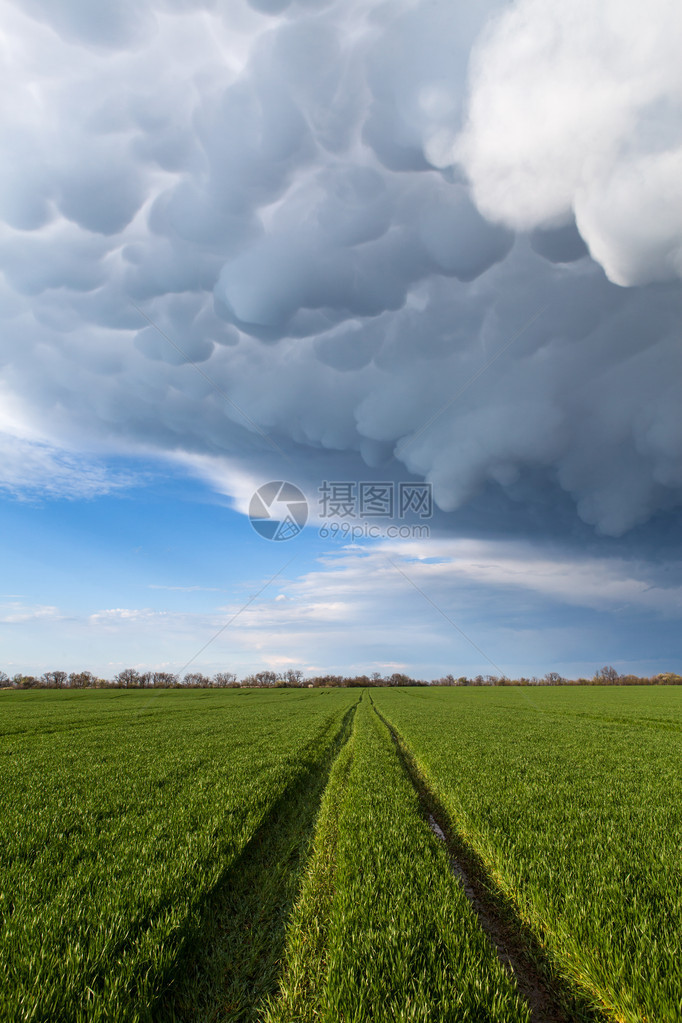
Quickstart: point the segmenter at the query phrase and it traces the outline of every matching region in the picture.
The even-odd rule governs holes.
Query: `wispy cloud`
[[[140,474],[113,470],[100,460],[89,457],[83,453],[61,449],[45,442],[19,437],[10,433],[0,432],[0,490],[18,499],[54,498],[85,499],[124,490],[136,485],[140,479]]]
[[[31,605],[16,602],[0,605],[0,624],[13,625],[32,623],[58,622],[67,620],[67,616],[54,606],[35,604]]]

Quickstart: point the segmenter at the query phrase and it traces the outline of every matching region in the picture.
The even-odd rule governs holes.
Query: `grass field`
[[[546,946],[557,972],[586,991],[616,1019],[629,1022],[682,1020],[682,693],[665,689],[556,689],[524,689],[378,693],[376,700],[413,755],[416,766],[442,806],[453,831],[480,859],[485,873]]]
[[[542,1018],[526,1001],[524,984],[503,967],[449,861],[453,855],[475,873],[493,908],[562,1007],[555,1018],[673,1023],[682,1019],[682,782],[682,694],[668,689],[498,689],[364,690],[6,692],[0,695],[0,1015],[1,1021],[260,1021],[264,1023],[456,1021],[514,1023]],[[448,849],[425,821],[431,810],[447,834]]]

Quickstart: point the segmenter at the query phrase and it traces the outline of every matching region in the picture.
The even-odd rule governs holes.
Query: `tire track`
[[[545,951],[538,939],[520,920],[513,906],[504,901],[487,874],[483,863],[453,830],[446,814],[420,772],[409,749],[399,734],[379,711],[370,695],[374,711],[389,731],[404,770],[419,796],[425,819],[434,834],[446,847],[451,867],[478,919],[480,926],[492,944],[503,967],[514,979],[519,990],[529,1005],[532,1023],[603,1023],[606,1019],[583,994],[567,986],[553,971]]]

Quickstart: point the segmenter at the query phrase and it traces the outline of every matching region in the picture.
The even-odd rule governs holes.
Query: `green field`
[[[392,1021],[518,1023],[542,1019],[672,1022],[682,1019],[682,693],[667,688],[568,689],[556,688],[310,690],[7,692],[0,693],[0,1020],[7,1021],[259,1021],[263,1023]],[[491,918],[522,964],[509,971],[489,938]],[[552,1014],[543,1016],[529,991],[537,982],[551,1000]],[[431,813],[446,834],[447,846],[427,823]],[[472,880],[466,893],[452,866]]]

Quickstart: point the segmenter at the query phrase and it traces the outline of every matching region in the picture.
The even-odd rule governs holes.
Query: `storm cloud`
[[[567,493],[582,521],[614,537],[679,504],[682,496],[682,407],[679,399],[682,248],[682,69],[676,47],[682,15],[672,0],[651,3],[517,0],[516,4],[286,0],[146,0],[89,5],[73,0],[3,0],[3,51],[11,86],[1,100],[5,164],[0,192],[0,248],[3,379],[13,396],[1,426],[27,442],[93,458],[124,454],[165,456],[207,477],[242,504],[252,483],[285,476],[299,481],[408,473],[431,480],[439,509],[452,513],[488,489],[531,504],[549,487]]]

